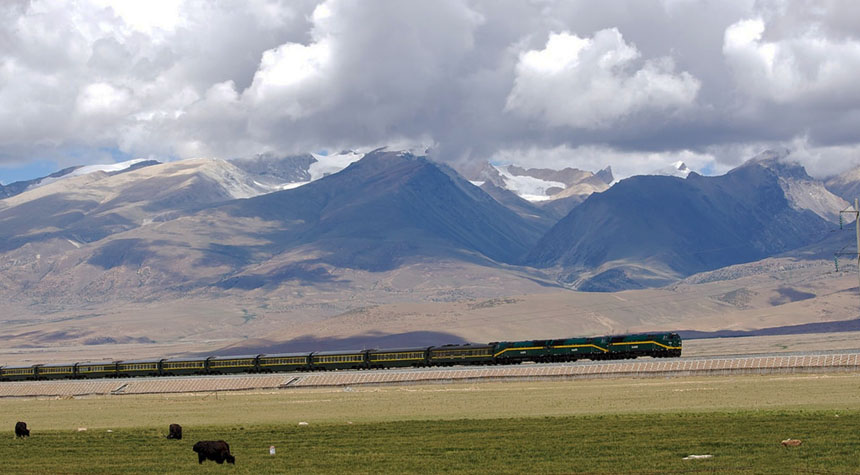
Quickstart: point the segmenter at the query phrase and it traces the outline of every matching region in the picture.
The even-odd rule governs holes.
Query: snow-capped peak
[[[668,166],[660,169],[653,172],[652,175],[657,175],[674,176],[678,177],[685,178],[693,171],[689,169],[683,161],[677,161]]]

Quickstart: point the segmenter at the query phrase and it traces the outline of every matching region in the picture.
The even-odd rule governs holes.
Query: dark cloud
[[[428,146],[440,160],[493,160],[595,169],[611,164],[619,175],[647,172],[682,158],[697,170],[722,171],[766,147],[787,146],[817,174],[833,173],[859,163],[857,129],[860,124],[860,94],[852,83],[860,72],[860,14],[853,1],[751,1],[634,0],[617,2],[481,0],[396,1],[329,1],[167,2],[140,10],[133,1],[113,4],[107,0],[63,4],[37,1],[2,3],[0,17],[0,163],[22,163],[29,159],[66,157],[91,148],[94,161],[113,148],[117,155],[165,159],[204,156],[234,157],[265,152],[285,153],[396,145]]]

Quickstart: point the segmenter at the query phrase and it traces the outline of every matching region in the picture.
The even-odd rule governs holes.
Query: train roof
[[[251,359],[256,358],[259,354],[252,354],[250,355],[243,355],[221,356],[213,356],[209,357],[209,360],[222,360],[245,359]]]
[[[75,365],[80,366],[104,365],[109,365],[118,363],[119,362],[115,360],[113,361],[93,361],[81,362],[75,363]]]
[[[630,333],[618,334],[606,335],[613,337],[621,336],[626,337],[636,336],[655,335],[659,335],[670,334],[674,332],[662,331],[653,331],[651,332],[642,332]]]
[[[332,350],[326,351],[313,352],[313,356],[345,355],[357,354],[361,354],[369,350]]]
[[[47,364],[41,364],[38,366],[43,367],[72,367],[77,363],[51,363]]]
[[[425,351],[432,347],[428,346],[424,346],[420,347],[412,347],[390,348],[375,349],[367,350],[371,353],[377,354],[379,353],[406,352]]]
[[[203,356],[205,357],[183,357],[169,358],[161,360],[161,361],[168,362],[179,362],[202,361],[206,361],[208,357]]]
[[[286,353],[264,354],[260,355],[260,358],[285,357],[305,357],[309,356],[311,352],[290,352]]]
[[[118,361],[119,364],[130,364],[151,363],[158,363],[162,361],[162,357],[157,359],[150,359],[130,360],[126,360]]]
[[[492,347],[492,344],[480,343],[467,343],[463,344],[451,344],[439,346],[434,346],[430,347],[430,350],[461,349],[466,349],[483,348]]]
[[[36,366],[43,366],[39,364],[34,364],[32,365],[10,365],[2,366],[2,369],[17,369],[32,368]]]

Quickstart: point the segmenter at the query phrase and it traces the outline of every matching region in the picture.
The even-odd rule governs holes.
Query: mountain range
[[[824,237],[838,219],[837,212],[848,204],[825,189],[823,184],[809,177],[801,166],[784,162],[779,154],[765,153],[722,176],[706,177],[691,172],[686,179],[669,176],[636,176],[623,180],[605,192],[593,195],[554,226],[531,251],[524,261],[536,267],[557,267],[563,279],[581,290],[603,291],[660,286],[692,274],[775,255],[810,244]]]
[[[301,322],[320,322],[357,309],[403,302],[456,302],[574,290],[610,292],[666,286],[696,274],[789,254],[826,242],[848,203],[827,188],[849,195],[859,181],[851,173],[823,182],[812,178],[783,151],[762,153],[723,176],[635,176],[616,182],[609,168],[598,173],[485,165],[467,179],[452,167],[412,154],[381,149],[365,153],[312,154],[284,157],[266,155],[234,160],[195,159],[176,162],[133,161],[122,166],[84,170],[74,167],[45,178],[6,185],[0,207],[0,299],[17,312],[10,338],[43,342],[124,341],[123,337],[157,340],[146,326],[130,331],[115,309],[131,309],[139,316],[145,307],[196,315],[211,303],[242,313],[241,330],[248,339]],[[165,319],[160,330],[174,338],[214,338],[220,316],[194,325]],[[58,334],[57,323],[114,314],[97,329],[76,322]]]

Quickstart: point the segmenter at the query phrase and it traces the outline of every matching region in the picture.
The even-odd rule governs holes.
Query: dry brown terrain
[[[770,259],[692,277],[672,287],[611,293],[584,293],[539,286],[533,282],[528,292],[516,293],[525,279],[494,273],[487,267],[462,265],[454,269],[424,265],[377,275],[362,272],[343,277],[352,279],[352,289],[341,292],[297,285],[266,293],[253,292],[209,298],[198,296],[160,302],[93,306],[87,311],[34,314],[13,305],[6,305],[0,335],[0,364],[85,360],[110,358],[127,359],[231,350],[289,349],[289,341],[299,338],[324,340],[345,339],[362,335],[437,332],[439,339],[453,338],[477,342],[659,330],[746,330],[858,319],[857,274],[833,269],[832,262],[824,260],[804,261]],[[836,334],[688,341],[685,355],[735,353],[740,341],[762,341],[747,345],[756,353],[762,345],[772,351],[860,348],[860,344],[843,332]]]

